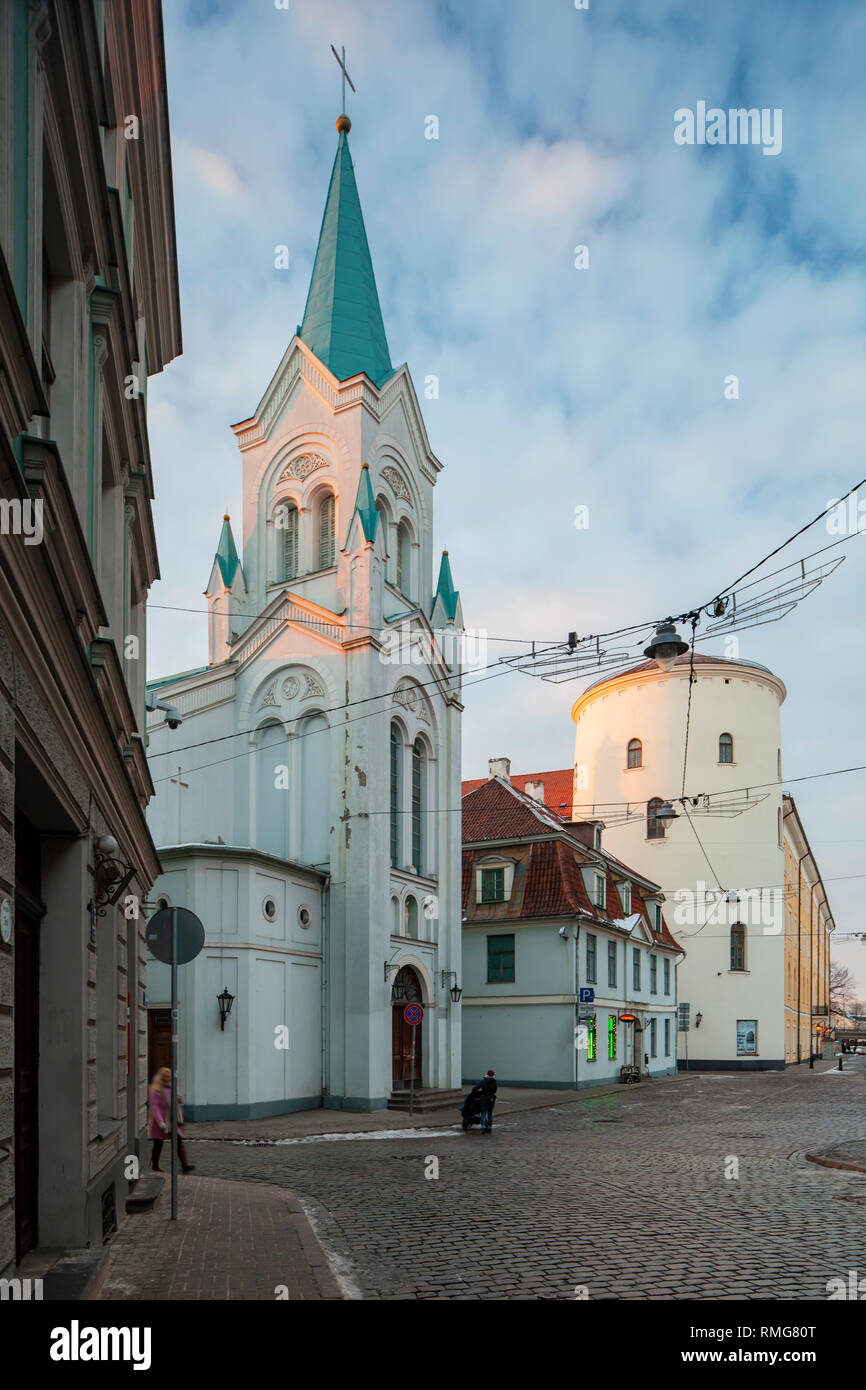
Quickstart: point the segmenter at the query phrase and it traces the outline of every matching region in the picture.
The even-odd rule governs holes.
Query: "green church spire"
[[[340,382],[363,371],[379,388],[393,373],[347,137],[351,122],[342,114],[337,122],[339,141],[331,176],[307,300],[299,336]]]

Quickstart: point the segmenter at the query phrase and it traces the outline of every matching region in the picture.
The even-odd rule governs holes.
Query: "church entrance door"
[[[414,1070],[414,1083],[417,1089],[422,1083],[423,1022],[413,1028],[404,1020],[403,1013],[406,1005],[413,1002],[423,1003],[421,983],[417,974],[411,967],[405,966],[399,971],[394,982],[394,991],[398,998],[392,1009],[392,1037],[393,1071],[392,1085],[394,1090],[409,1090],[413,1077],[412,1054],[412,1034],[415,1033]]]

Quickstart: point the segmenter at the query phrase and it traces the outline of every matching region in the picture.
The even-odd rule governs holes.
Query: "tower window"
[[[733,763],[733,737],[728,733],[722,733],[719,738],[719,748],[718,759],[719,763]]]
[[[647,804],[647,839],[665,838],[665,822],[658,817],[658,810],[664,804],[661,798],[656,797],[651,799]]]
[[[334,564],[335,556],[335,499],[332,493],[326,492],[321,499],[318,510],[317,560],[319,569],[327,568]]]
[[[278,578],[284,581],[298,577],[298,509],[294,504],[285,502],[278,505],[275,511],[274,520],[277,538],[276,554]]]
[[[411,810],[412,832],[412,863],[416,873],[424,873],[423,813],[424,809],[424,772],[425,756],[422,742],[419,738],[414,744],[412,750],[412,789]]]
[[[406,935],[417,940],[419,934],[418,927],[418,906],[417,901],[413,895],[407,897],[405,905],[405,931]]]
[[[390,855],[392,867],[399,867],[400,833],[401,770],[402,742],[398,728],[392,724],[390,736]]]
[[[397,587],[405,596],[409,596],[411,577],[411,537],[408,525],[404,522],[400,522],[397,531],[397,572],[396,577]]]
[[[627,769],[640,768],[642,765],[642,745],[640,740],[635,738],[629,741],[627,748]]]
[[[745,971],[745,927],[740,923],[736,923],[731,927],[730,940],[730,955],[731,963],[729,968],[733,971]]]

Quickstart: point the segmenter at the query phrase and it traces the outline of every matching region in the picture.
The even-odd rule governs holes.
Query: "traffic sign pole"
[[[412,1031],[411,1055],[410,1064],[410,1117],[414,1115],[414,1080],[416,1029],[417,1025],[412,1024]]]

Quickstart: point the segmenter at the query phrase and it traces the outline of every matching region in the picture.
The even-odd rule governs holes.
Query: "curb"
[[[842,1170],[862,1173],[866,1174],[866,1164],[848,1160],[840,1160],[828,1158],[818,1154],[807,1153],[804,1158],[808,1161],[819,1165]]]

